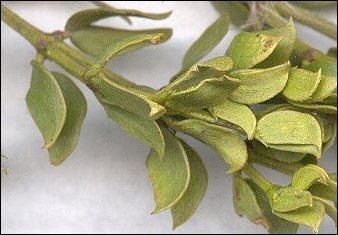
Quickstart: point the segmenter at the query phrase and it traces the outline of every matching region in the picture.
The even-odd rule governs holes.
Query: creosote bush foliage
[[[44,140],[43,148],[48,152],[51,164],[58,165],[65,161],[76,147],[87,108],[86,98],[68,75],[80,80],[93,92],[109,118],[123,128],[129,134],[150,147],[150,152],[145,164],[153,190],[155,202],[154,214],[170,209],[173,220],[173,228],[180,226],[192,216],[203,198],[207,188],[208,176],[203,163],[197,152],[175,133],[180,132],[196,138],[216,151],[228,167],[228,172],[233,178],[233,203],[236,213],[265,228],[271,233],[296,233],[300,225],[306,225],[316,233],[326,212],[336,224],[337,216],[337,192],[336,173],[327,172],[316,164],[333,144],[336,136],[337,92],[337,61],[336,46],[325,53],[315,49],[298,38],[294,26],[294,19],[336,40],[337,34],[336,25],[306,9],[335,4],[335,2],[304,2],[303,7],[287,2],[211,2],[221,15],[191,46],[184,56],[181,68],[160,91],[133,83],[106,68],[108,61],[120,55],[164,42],[172,36],[172,30],[167,28],[143,30],[129,30],[93,25],[96,21],[109,17],[121,17],[130,24],[132,16],[161,21],[170,16],[171,12],[157,14],[125,9],[117,9],[100,2],[94,2],[96,6],[76,13],[69,18],[64,30],[45,33],[34,27],[1,4],[1,19],[20,34],[36,48],[37,56],[32,61],[31,83],[26,98],[27,107]],[[206,61],[199,62],[226,36],[230,22],[244,30],[235,36],[224,54]],[[290,184],[279,185],[267,179],[253,165],[260,164],[290,175]],[[43,63],[48,59],[64,69],[65,74],[48,70]],[[64,39],[70,39],[74,47],[66,43]]]

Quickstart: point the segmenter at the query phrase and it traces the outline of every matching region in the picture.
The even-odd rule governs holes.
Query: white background
[[[10,157],[4,163],[10,172],[9,176],[1,176],[1,233],[265,233],[264,229],[235,214],[232,204],[232,189],[231,176],[225,173],[227,167],[218,155],[200,142],[187,138],[203,159],[209,174],[209,184],[207,193],[195,215],[185,224],[172,232],[172,220],[169,211],[153,216],[149,215],[154,207],[152,191],[145,169],[145,160],[149,150],[107,119],[106,115],[93,96],[83,85],[79,84],[88,100],[88,112],[83,126],[79,145],[69,159],[56,169],[49,164],[47,152],[41,149],[43,140],[27,111],[24,98],[29,86],[31,69],[30,62],[35,56],[35,50],[18,34],[1,22],[1,151]],[[172,17],[163,21],[154,21],[133,18],[135,28],[173,27],[174,31],[172,39],[164,44],[146,49],[114,59],[109,65],[115,71],[135,82],[158,88],[166,84],[170,77],[179,70],[184,53],[207,26],[217,19],[218,15],[209,2],[175,2],[160,1],[156,2],[118,2],[110,3],[115,7],[136,9],[152,12],[161,12],[173,10]],[[7,6],[36,26],[48,32],[63,28],[68,17],[77,11],[93,6],[87,2],[70,2],[4,2]],[[302,26],[296,26],[299,36],[319,49],[326,51],[330,47],[336,45],[336,42]],[[232,38],[238,31],[232,26],[225,39],[206,58],[223,55]],[[336,144],[320,162],[329,171],[336,171]],[[333,233],[337,230],[329,218],[325,217],[319,233]],[[287,183],[289,178],[260,167],[273,182],[277,175],[280,183]],[[123,20],[117,18],[103,21],[107,25],[112,24],[119,27],[130,28]],[[336,22],[336,8],[321,10],[321,14]],[[311,233],[310,229],[302,227],[299,232]],[[58,69],[57,65],[46,63],[49,68]]]

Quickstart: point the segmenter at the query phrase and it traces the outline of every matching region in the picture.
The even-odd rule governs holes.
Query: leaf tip
[[[149,214],[153,215],[157,214],[163,211],[164,210],[166,209],[161,208],[157,208],[157,207]]]
[[[158,34],[154,34],[149,40],[150,43],[154,45],[156,45],[160,43],[161,41],[165,36],[165,35],[164,33],[160,33]]]

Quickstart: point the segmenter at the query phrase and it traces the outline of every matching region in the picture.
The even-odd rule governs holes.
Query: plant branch
[[[286,17],[292,17],[299,22],[316,30],[317,31],[322,33],[336,40],[337,40],[337,26],[333,23],[330,21],[305,9],[292,5],[286,2],[279,2],[274,4],[275,9],[282,15]]]
[[[33,26],[10,10],[1,3],[1,17],[4,22],[20,34],[32,44],[37,50],[41,59],[41,56],[53,61],[69,73],[87,85],[88,85],[84,75],[87,70],[93,63],[93,61],[75,49],[65,43],[58,37],[45,33]],[[102,72],[98,75],[98,79],[110,80],[125,87],[135,86],[135,84],[108,70],[105,67]],[[93,89],[89,86],[90,89]]]
[[[45,34],[41,31],[24,20],[17,15],[2,4],[1,5],[1,18],[5,23],[11,27],[29,41],[35,48],[39,49],[39,47],[41,47],[42,40],[46,40],[47,38],[46,34]]]

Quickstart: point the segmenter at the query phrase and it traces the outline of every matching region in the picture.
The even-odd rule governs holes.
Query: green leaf
[[[105,3],[101,1],[92,1],[90,2],[97,6],[102,8],[115,9],[115,8],[110,5]],[[132,21],[128,18],[130,17],[125,16],[121,16],[121,19],[125,20],[129,25],[132,25]]]
[[[265,192],[256,184],[252,181],[252,180],[248,179],[246,181],[250,186],[256,197],[257,202],[260,207],[262,210],[267,222],[269,226],[268,231],[273,234],[293,234],[297,233],[298,228],[298,224],[288,221],[277,216],[272,213],[272,208],[271,210],[270,202]]]
[[[111,119],[124,129],[127,133],[133,136],[143,143],[148,145],[155,150],[160,157],[163,157],[165,148],[165,142],[161,130],[155,120],[132,113],[122,109],[117,106],[112,105],[108,104],[102,104],[109,118]]]
[[[198,110],[217,105],[224,102],[229,95],[236,89],[241,85],[239,80],[228,77],[221,77],[219,78],[212,78],[204,80],[196,86],[186,90],[178,92],[173,92],[167,97],[165,102],[165,106],[177,110],[185,110],[183,111]]]
[[[297,189],[303,190],[307,190],[312,184],[317,183],[315,182],[321,183],[326,185],[328,180],[329,180],[329,177],[325,171],[325,170],[315,165],[311,164],[310,164],[303,167],[293,174],[292,178],[291,187]]]
[[[332,57],[337,59],[337,47],[333,47],[329,48],[329,49],[327,53],[328,56]]]
[[[210,69],[213,75],[220,74],[218,75],[222,75],[224,74],[223,72],[229,71],[232,68],[233,64],[233,63],[230,57],[226,56],[219,56],[203,62],[196,65],[198,70],[202,70]],[[221,73],[217,73],[217,72],[221,72]]]
[[[326,199],[331,201],[337,203],[337,184],[335,181],[331,180],[329,180],[327,185],[319,184],[313,184],[308,190],[312,195]]]
[[[248,19],[250,13],[248,7],[243,3],[242,3],[235,1],[211,1],[214,7],[220,14],[224,14],[224,13],[228,14],[230,18],[230,22],[236,25],[236,26],[240,26],[246,23]]]
[[[56,72],[51,72],[57,82],[62,92],[65,102],[67,109],[66,115],[66,119],[64,125],[60,134],[53,145],[48,148],[49,157],[52,164],[57,165],[61,164],[74,150],[78,143],[82,124],[84,120],[87,110],[87,105],[86,100],[81,91],[74,82],[64,75]]]
[[[274,111],[288,110],[300,112],[309,114],[313,116],[317,121],[319,125],[321,130],[321,135],[323,143],[324,141],[324,125],[323,121],[319,115],[309,110],[291,105],[286,103],[282,104],[276,105],[274,105],[260,112],[257,116],[258,120],[259,119],[265,115]]]
[[[162,34],[160,43],[167,41],[172,35],[172,30],[168,28],[151,29],[143,30],[128,30],[96,26],[90,26],[79,30],[73,33],[71,37],[71,42],[78,48],[82,51],[94,57],[98,57],[105,53],[106,49],[112,45],[115,45],[126,38],[131,36],[143,34]],[[145,44],[138,44],[128,48],[128,49],[119,52],[117,55],[123,55],[134,51],[142,48],[146,46],[151,46],[150,42]]]
[[[325,99],[331,95],[334,90],[337,86],[337,79],[334,77],[322,75],[321,78],[320,83],[319,83],[317,88],[310,99],[306,100],[306,103],[312,103],[324,100]]]
[[[313,203],[312,207],[304,207],[297,210],[286,212],[279,212],[275,211],[274,213],[278,216],[285,219],[290,221],[296,223],[308,226],[315,232],[318,232],[318,229],[321,222],[323,218],[325,213],[325,209],[323,203],[317,201],[313,201]]]
[[[291,68],[289,74],[289,78],[285,87],[283,91],[283,95],[290,100],[298,102],[302,102],[308,99],[310,99],[316,90],[320,82],[321,74],[321,70],[315,73],[306,70],[295,68]]]
[[[321,139],[321,130],[317,120],[312,115],[295,111],[287,110],[277,110],[262,117],[257,123],[255,138],[268,147],[294,152],[307,153],[315,155],[319,159],[321,155],[322,140]]]
[[[261,33],[257,33],[241,32],[235,36],[233,40],[228,48],[226,54],[234,61],[233,69],[246,69],[251,68],[266,59],[274,50],[281,39],[280,37],[269,36]]]
[[[310,192],[304,191],[300,189],[292,188],[290,188],[286,187],[288,188],[283,188],[279,189],[275,194],[274,192],[272,203],[272,208],[273,212],[287,212],[291,211],[296,210],[303,207],[311,207],[313,203],[312,196]]]
[[[334,222],[337,227],[337,209],[333,203],[321,198],[317,197],[313,197],[313,199],[318,201],[322,203],[323,203],[323,204],[325,208],[325,212]]]
[[[263,102],[270,99],[275,96],[282,91],[287,82],[290,65],[289,62],[281,65],[274,67],[266,69],[256,69],[240,70],[232,72],[229,75],[230,77],[238,79],[242,82],[241,86],[237,89],[230,95],[229,99],[235,102],[245,104],[255,104]],[[275,79],[270,79],[273,77]]]
[[[190,180],[189,185],[183,197],[171,208],[171,212],[173,220],[173,229],[174,229],[186,222],[194,213],[198,207],[204,196],[207,188],[208,181],[208,177],[207,172],[204,165],[202,161],[195,151],[189,146],[181,140],[183,146],[188,157],[190,169]]]
[[[323,132],[326,133],[323,141],[324,143],[323,142],[322,152],[325,153],[334,143],[336,138],[337,130],[337,121],[335,119],[331,119],[328,125],[325,127],[330,129],[328,131],[327,129]]]
[[[158,155],[156,151],[152,150],[151,151],[147,159],[146,164],[149,178],[153,188],[155,203],[156,201],[156,206],[152,214],[158,213],[174,206],[184,195],[188,187],[190,179],[190,170],[187,155],[183,147],[178,138],[176,138],[168,129],[161,129],[165,140],[165,148],[164,157],[162,158]]]
[[[163,13],[161,14],[147,13],[135,10],[122,9],[108,8],[94,8],[96,9],[91,9],[80,11],[74,14],[69,18],[65,27],[67,31],[71,32],[79,30],[85,28],[89,26],[93,23],[97,21],[108,17],[119,16],[132,16],[151,19],[156,20],[160,20],[165,19],[170,16],[171,12]]]
[[[286,100],[289,101],[287,102],[295,106],[311,110],[315,110],[321,113],[326,114],[337,114],[337,106],[332,105],[318,104],[309,104],[294,102],[290,100]]]
[[[256,124],[256,118],[254,114],[250,108],[248,106],[236,103],[229,100],[225,100],[223,103],[210,109],[212,113],[213,113],[219,118],[222,120],[228,121],[239,126],[240,127],[245,131],[248,137],[248,139],[252,139],[255,130]]]
[[[306,154],[304,153],[299,153],[287,151],[277,150],[278,149],[269,148],[257,141],[254,141],[250,143],[252,143],[254,147],[254,153],[259,156],[266,157],[273,159],[275,159],[281,162],[288,163],[294,163],[299,161],[304,158]]]
[[[330,141],[330,140],[335,134],[336,124],[336,120],[332,119],[330,120],[328,120],[326,124],[324,126],[324,134],[323,143]]]
[[[302,67],[303,68],[313,72],[317,72],[320,68],[321,70],[322,75],[333,77],[337,77],[337,62],[338,61],[325,58],[321,58],[312,62],[303,62]]]
[[[240,170],[244,166],[247,161],[248,156],[247,149],[246,145],[239,133],[236,131],[228,128],[215,125],[199,120],[195,119],[189,119],[178,121],[171,119],[166,119],[166,123],[172,128],[177,131],[182,132],[202,141],[208,145],[216,151],[224,160],[229,166],[229,173],[231,173]]]
[[[337,86],[337,63],[338,62],[329,60],[321,59],[322,60],[317,60],[313,62],[303,65],[303,68],[309,70],[313,72],[319,71],[321,68],[321,74],[320,83],[319,83],[317,88],[310,99],[306,100],[306,103],[311,103],[321,101],[330,96]]]
[[[223,38],[226,34],[228,30],[229,24],[229,18],[227,14],[223,14],[205,30],[202,34],[192,45],[185,54],[182,65],[182,69],[183,71],[187,69],[193,65],[210,52]]]
[[[99,58],[84,75],[87,80],[87,86],[92,86],[92,89],[101,103],[106,103],[118,106],[129,111],[139,115],[156,119],[162,116],[165,110],[164,107],[150,100],[145,92],[118,84],[105,76],[98,76],[102,70],[103,71],[106,64],[109,60],[120,52],[125,50],[133,46],[148,43],[156,43],[160,40],[161,34],[150,35],[146,34],[142,34],[126,38],[117,44],[113,45],[107,49],[106,53]]]
[[[236,213],[241,216],[245,216],[252,222],[256,224],[262,224],[265,229],[269,229],[269,223],[268,218],[265,217],[259,203],[257,202],[256,197],[249,184],[243,179],[238,176],[234,175],[233,180],[233,202]]]
[[[224,56],[219,56],[195,65],[185,72],[184,73],[180,73],[175,76],[173,81],[169,85],[172,91],[182,91],[195,86],[204,80],[210,78],[218,78],[224,75],[226,71],[231,70],[233,63],[230,57]]]
[[[192,111],[186,112],[182,111],[184,112],[175,111],[175,113],[178,113],[178,115],[189,118],[193,118],[202,120],[210,123],[214,123],[217,122],[217,117],[211,112],[208,110],[204,110],[204,109],[202,110]]]
[[[256,33],[262,33],[265,35],[269,36],[282,37],[282,38],[274,50],[268,58],[264,60],[255,67],[260,68],[268,68],[270,67],[279,65],[288,61],[291,54],[293,50],[295,41],[296,39],[296,32],[293,21],[294,20],[290,19],[289,23],[285,26],[279,28],[275,28],[270,30],[266,30],[258,32]]]
[[[286,103],[281,103],[283,104],[278,104],[272,105],[265,109],[259,111],[259,112],[256,116],[258,120],[265,116],[266,115],[272,112],[279,110],[293,110],[293,109],[295,107],[290,104]],[[294,110],[295,111],[297,111],[298,110]],[[297,108],[296,106],[295,108]]]
[[[66,121],[66,117],[67,107],[62,92],[58,83],[52,74],[42,65],[35,61],[30,62],[33,66],[31,82],[29,90],[26,96],[26,102],[29,112],[38,128],[42,134],[44,141],[44,148],[48,148],[47,149],[53,145],[59,136]]]
[[[124,109],[130,112],[135,113],[141,116],[145,117],[149,117],[153,119],[156,119],[162,116],[165,111],[164,107],[152,101],[146,96],[139,92],[127,88],[107,79],[100,79],[95,77],[91,80],[97,88],[96,95],[101,103],[105,103],[114,105]]]
[[[102,71],[102,70],[110,59],[117,55],[121,52],[127,50],[128,48],[146,44],[157,44],[163,35],[161,34],[141,34],[137,35],[133,35],[123,39],[123,40],[116,44],[114,44],[107,48],[106,52],[101,56],[100,56],[86,73],[85,76],[89,78],[95,76],[100,72]]]

